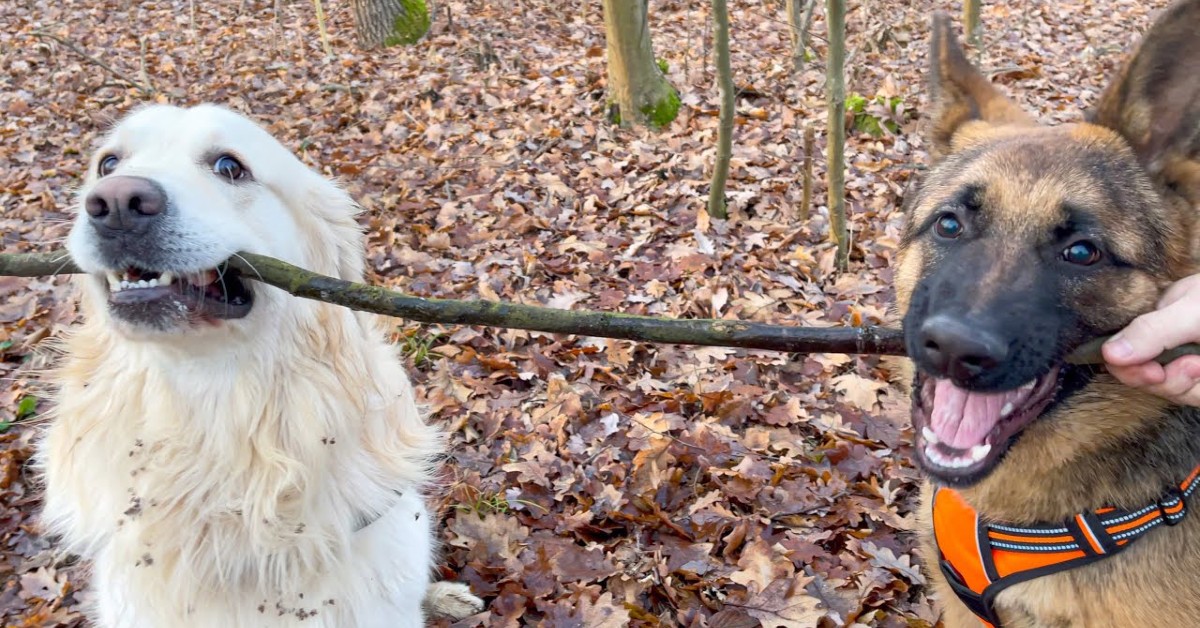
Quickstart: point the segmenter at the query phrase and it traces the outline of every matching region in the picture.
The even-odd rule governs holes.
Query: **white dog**
[[[208,105],[187,109],[155,105],[138,110],[115,127],[92,159],[67,248],[82,270],[84,323],[65,339],[66,361],[57,373],[57,407],[37,456],[46,479],[45,522],[72,550],[93,561],[94,623],[107,628],[384,627],[423,626],[426,612],[458,618],[480,611],[483,603],[462,584],[430,581],[435,551],[432,522],[421,495],[442,445],[442,434],[422,420],[403,366],[372,317],[301,298],[227,272],[224,262],[240,250],[264,254],[328,275],[361,282],[365,255],[354,202],[342,190],[306,167],[259,126],[228,110]]]

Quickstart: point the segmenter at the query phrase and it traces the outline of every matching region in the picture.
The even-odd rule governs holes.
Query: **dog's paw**
[[[472,594],[470,589],[466,584],[446,581],[432,582],[423,600],[423,607],[431,618],[449,619],[453,621],[465,618],[480,612],[484,609],[484,601]]]

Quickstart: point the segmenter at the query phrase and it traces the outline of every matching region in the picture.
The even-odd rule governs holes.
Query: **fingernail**
[[[1105,352],[1111,357],[1119,359],[1126,358],[1132,356],[1134,351],[1132,345],[1118,334],[1105,343]]]

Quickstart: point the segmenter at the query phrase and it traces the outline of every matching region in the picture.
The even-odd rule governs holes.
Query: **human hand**
[[[1186,343],[1200,342],[1200,273],[1181,280],[1169,287],[1159,300],[1156,310],[1138,317],[1102,346],[1102,352],[1110,373],[1123,383],[1152,393],[1181,405],[1200,406],[1200,355],[1184,355],[1163,366],[1152,360],[1164,351]]]

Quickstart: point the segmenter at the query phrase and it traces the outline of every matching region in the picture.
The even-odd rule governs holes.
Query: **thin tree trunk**
[[[837,269],[844,271],[848,268],[849,238],[845,209],[844,186],[845,100],[844,60],[845,56],[845,0],[826,0],[826,17],[828,33],[827,84],[828,112],[827,171],[827,194],[830,222],[830,238],[837,243]]]
[[[801,221],[807,221],[810,217],[812,197],[813,171],[814,131],[811,125],[806,124],[804,128],[803,141],[803,163],[802,196],[800,215]]]
[[[313,0],[317,19],[320,39],[325,55],[327,59],[332,59],[333,55],[326,27],[326,23],[323,9],[322,0]]]
[[[676,118],[680,104],[679,95],[667,80],[655,59],[649,28],[647,0],[602,0],[606,32],[609,99],[615,110],[614,122],[625,126],[637,124],[658,128],[666,127]]]
[[[792,62],[794,72],[798,74],[803,71],[805,61],[804,57],[808,46],[808,35],[817,0],[786,0],[787,21],[790,29],[792,44]]]
[[[353,0],[352,5],[359,42],[361,47],[368,49],[384,46],[407,45],[415,44],[429,31],[431,20],[426,0]]]
[[[982,43],[982,31],[980,14],[981,12],[981,0],[963,0],[963,22],[966,38],[968,42],[975,50],[978,55],[981,51]]]
[[[714,48],[716,59],[716,70],[721,100],[717,147],[708,203],[708,213],[713,217],[723,219],[728,218],[725,194],[725,186],[730,165],[736,101],[731,66],[729,20],[726,0],[712,0],[714,31]]]

